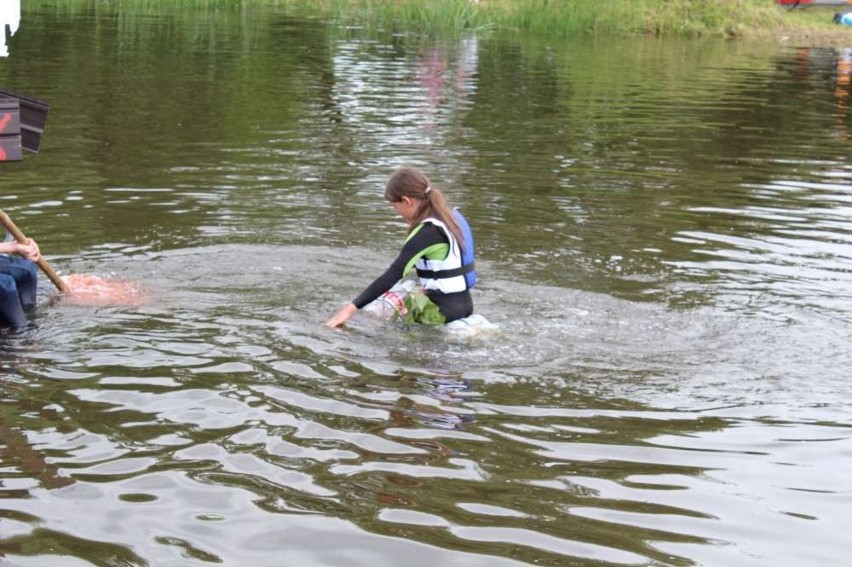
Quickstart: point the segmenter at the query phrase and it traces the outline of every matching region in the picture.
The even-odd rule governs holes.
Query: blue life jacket
[[[474,241],[471,229],[467,221],[458,208],[454,208],[453,213],[454,219],[458,224],[461,230],[463,239],[462,248],[462,265],[466,282],[468,288],[473,288],[477,282],[477,277],[475,269],[474,254]]]

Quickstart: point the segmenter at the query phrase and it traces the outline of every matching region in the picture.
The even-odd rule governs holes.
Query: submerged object
[[[109,279],[89,274],[72,274],[63,278],[68,290],[62,297],[63,302],[76,305],[97,306],[139,306],[145,304],[151,295],[139,284],[130,280]]]
[[[488,321],[484,316],[476,313],[464,318],[455,320],[449,323],[444,326],[445,331],[449,334],[456,337],[468,337],[480,334],[486,332],[493,332],[499,330],[499,326]]]
[[[384,293],[378,298],[364,307],[362,311],[374,317],[385,319],[391,319],[395,317],[403,317],[408,313],[404,303],[405,297],[414,291],[416,284],[413,280],[402,280],[396,284],[389,290]]]
[[[378,318],[390,320],[396,317],[405,317],[407,310],[405,306],[405,298],[410,294],[423,292],[413,280],[402,280],[371,303],[365,306],[362,310],[369,315]],[[490,322],[483,316],[479,314],[474,314],[467,317],[455,320],[442,326],[443,330],[453,337],[469,337],[485,332],[499,330],[499,326]]]

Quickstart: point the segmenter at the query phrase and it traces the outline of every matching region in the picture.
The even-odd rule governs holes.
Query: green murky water
[[[0,86],[52,102],[40,153],[0,167],[0,206],[30,235],[60,274],[87,273],[141,282],[153,299],[140,307],[85,307],[60,301],[45,278],[34,329],[0,338],[0,552],[11,565],[312,565],[834,565],[845,554],[850,501],[852,316],[852,154],[848,50],[706,41],[579,39],[562,42],[506,34],[424,37],[410,31],[345,28],[280,10],[122,10],[100,2],[87,9],[27,8],[0,67]],[[394,256],[405,229],[380,197],[385,178],[403,163],[420,167],[465,211],[476,233],[481,284],[475,291],[476,310],[501,327],[500,334],[466,340],[358,317],[343,333],[319,325],[339,304],[357,294]]]

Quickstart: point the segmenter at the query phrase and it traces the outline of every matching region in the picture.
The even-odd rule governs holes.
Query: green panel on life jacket
[[[430,246],[415,255],[406,265],[403,274],[407,276],[414,267],[414,265],[422,256],[429,260],[442,260],[446,259],[450,252],[450,248],[448,243],[439,243]],[[406,242],[410,239],[422,228],[423,224],[419,225],[406,237],[405,242]]]

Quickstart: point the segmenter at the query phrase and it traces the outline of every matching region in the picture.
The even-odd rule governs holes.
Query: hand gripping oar
[[[41,255],[36,263],[39,267],[47,276],[60,292],[69,293],[70,289],[67,285],[55,272],[44,257]],[[28,239],[20,230],[5,212],[0,209],[0,222],[17,241],[22,244],[27,244]]]

